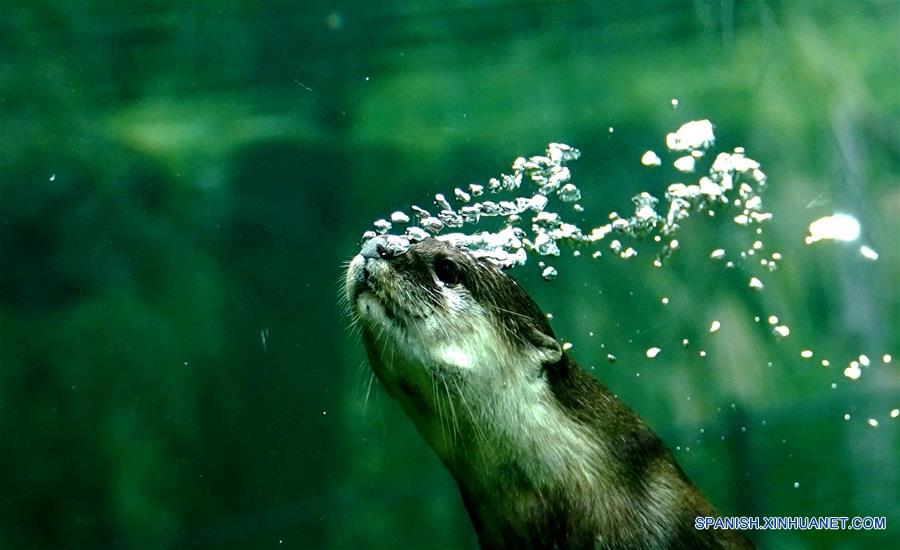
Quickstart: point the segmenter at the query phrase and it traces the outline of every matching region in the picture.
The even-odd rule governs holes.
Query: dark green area
[[[532,265],[515,273],[547,311],[576,358],[643,415],[674,449],[685,469],[725,513],[735,515],[886,515],[888,532],[759,532],[754,539],[770,548],[886,548],[900,533],[900,420],[888,416],[900,403],[898,360],[882,366],[883,353],[898,355],[900,255],[900,4],[893,2],[519,2],[307,3],[222,1],[3,2],[0,26],[0,546],[5,548],[210,547],[459,548],[475,543],[453,483],[399,411],[370,381],[363,354],[337,305],[341,263],[355,253],[359,236],[377,216],[502,172],[516,156],[540,153],[550,140],[571,143],[584,152],[571,169],[584,194],[586,223],[598,225],[610,210],[628,211],[629,197],[644,189],[661,195],[672,175],[640,166],[643,150],[664,151],[663,136],[686,120],[708,118],[717,124],[718,149],[744,146],[770,176],[766,200],[775,217],[765,232],[765,248],[786,258],[759,293],[746,288],[750,263],[729,271],[707,258],[714,247],[736,248],[743,238],[726,219],[696,219],[686,225],[679,254],[663,269],[651,268],[648,254],[631,261],[559,259],[560,279],[545,284]],[[860,244],[802,244],[808,222],[835,211],[850,212],[863,222]],[[862,352],[873,361],[854,383],[840,371]],[[771,313],[791,325],[791,337],[778,342],[765,324]],[[862,242],[881,252],[875,263],[858,255]],[[664,349],[652,362],[643,353],[653,345]],[[722,331],[706,334],[712,319],[722,321]]]

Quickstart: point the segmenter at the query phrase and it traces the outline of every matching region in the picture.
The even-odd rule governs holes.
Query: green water
[[[743,146],[767,173],[764,253],[783,256],[760,290],[749,287],[750,268],[709,258],[719,247],[731,253],[747,248],[746,233],[727,220],[701,215],[680,229],[678,251],[659,269],[650,265],[654,243],[635,243],[635,259],[563,255],[552,262],[560,276],[546,283],[534,261],[514,273],[547,312],[575,358],[642,415],[671,447],[686,471],[724,514],[758,516],[886,516],[887,531],[760,531],[749,535],[766,548],[886,548],[900,534],[900,419],[889,414],[900,405],[900,221],[900,86],[900,4],[893,2],[493,2],[333,3],[216,1],[5,2],[0,20],[0,509],[0,548],[467,548],[476,542],[453,482],[404,416],[370,379],[362,350],[337,304],[342,263],[356,253],[359,237],[377,218],[498,175],[515,157],[541,153],[549,142],[565,142],[583,151],[571,168],[582,194],[579,222],[594,228],[608,211],[632,212],[631,197],[645,190],[660,197],[677,172],[655,172],[640,163],[645,151],[665,152],[665,134],[689,120],[712,119],[719,151]],[[850,213],[862,226],[859,241],[804,243],[810,222],[835,213]],[[859,255],[861,244],[879,252],[877,261]],[[843,372],[855,360],[862,375],[854,380]],[[772,334],[779,322],[790,327],[789,337]]]

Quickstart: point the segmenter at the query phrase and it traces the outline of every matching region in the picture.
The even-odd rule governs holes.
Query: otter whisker
[[[451,430],[451,450],[452,450],[459,435],[459,423],[455,412],[455,408],[453,404],[453,400],[446,382],[446,378],[442,376],[441,381],[443,385],[447,400],[450,412]]]
[[[374,371],[370,375],[364,402],[364,408],[368,407],[368,402],[370,397],[375,377]]]

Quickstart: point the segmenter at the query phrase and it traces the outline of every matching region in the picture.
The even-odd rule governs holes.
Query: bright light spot
[[[649,348],[646,352],[646,356],[651,359],[657,357],[661,351],[662,350],[658,347],[651,347],[653,348]]]
[[[788,326],[784,325],[781,325],[777,326],[773,329],[776,334],[782,337],[786,337],[790,335],[790,330]]]
[[[806,244],[811,244],[818,241],[828,239],[828,240],[853,241],[859,237],[860,233],[860,225],[856,218],[846,214],[839,214],[823,217],[812,222],[809,227],[809,234],[805,240]]]
[[[641,163],[646,166],[660,166],[662,161],[658,155],[654,151],[648,150],[642,155],[641,159]]]
[[[667,297],[663,297],[661,300],[661,301],[663,305],[667,305],[669,302],[669,298]]]
[[[898,409],[894,408],[896,409],[891,410],[890,414],[891,418],[897,418],[899,415],[900,417],[900,409]]]
[[[444,363],[460,368],[468,368],[472,367],[473,363],[472,357],[461,348],[456,346],[451,345],[440,349],[438,354]]]
[[[822,359],[821,361],[821,365],[824,367],[826,367],[830,366],[830,361],[826,359]]]
[[[749,282],[749,284],[750,288],[759,289],[763,289],[764,287],[763,283],[757,278],[756,277],[752,277]]]
[[[869,418],[867,421],[867,424],[872,427],[877,427],[879,424],[877,420],[873,418]]]
[[[777,316],[773,315],[772,315],[768,317],[768,320],[769,324],[774,325],[778,323],[779,322],[779,318]]]
[[[802,358],[807,359],[811,358],[813,356],[813,352],[810,350],[802,350],[800,354]]]
[[[720,259],[724,257],[725,255],[725,250],[720,248],[721,249],[716,249],[710,254],[710,258],[715,259]]]
[[[885,364],[887,364],[891,362],[892,360],[892,356],[889,354],[884,354],[882,358],[882,362]]]
[[[572,349],[573,345],[572,343],[568,342],[567,342],[562,345],[562,349],[565,351]]]
[[[872,260],[878,260],[879,256],[878,252],[867,246],[864,245],[860,247],[860,254],[867,259]]]
[[[862,366],[864,366],[868,367],[870,364],[870,360],[867,355],[863,354],[862,353],[859,357],[859,361]]]
[[[709,328],[709,332],[711,333],[715,333],[716,332],[720,329],[721,325],[721,324],[718,320],[714,320],[711,324]]]
[[[793,486],[795,489],[799,488],[800,484],[799,482],[794,482]]]
[[[851,416],[849,413],[845,413],[843,416],[844,420],[846,421],[850,420]]]
[[[673,109],[677,109],[678,108],[680,103],[678,99],[676,98],[672,98],[670,102]]]

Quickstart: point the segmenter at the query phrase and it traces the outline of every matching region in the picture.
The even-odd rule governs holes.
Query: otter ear
[[[555,340],[556,339],[533,327],[529,331],[529,339],[538,351],[539,358],[542,364],[551,364],[556,363],[562,358],[562,350],[560,344]]]

